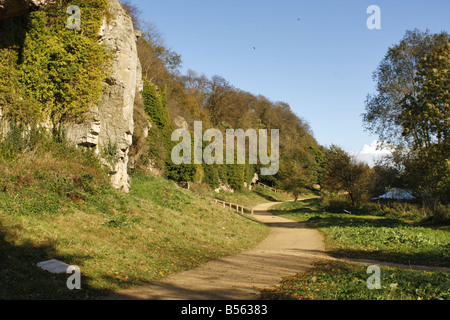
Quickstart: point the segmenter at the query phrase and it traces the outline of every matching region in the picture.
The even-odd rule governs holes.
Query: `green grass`
[[[272,213],[303,222],[308,226],[320,230],[325,238],[327,254],[339,258],[356,258],[399,263],[449,267],[450,263],[450,234],[445,231],[422,227],[392,217],[388,218],[377,215],[361,215],[337,213],[330,213],[323,207],[320,199],[313,199],[294,203],[286,203],[278,205],[272,209]],[[291,277],[285,278],[279,286],[263,292],[262,299],[274,300],[278,299],[297,300],[411,300],[450,299],[450,273],[412,270],[389,267],[381,267],[381,290],[371,290],[367,289],[367,281],[371,274],[367,274],[367,265],[340,262],[320,261],[310,271]]]
[[[314,268],[305,273],[293,277],[285,278],[280,285],[273,289],[264,291],[261,298],[267,300],[450,300],[450,273],[421,271],[388,267],[381,267],[380,281],[381,290],[369,290],[366,283],[371,275],[367,273],[367,266],[340,262],[322,262],[316,263]]]
[[[231,193],[222,192],[220,193],[211,192],[209,197],[232,203],[243,205],[249,208],[253,208],[257,205],[264,203],[289,201],[293,199],[286,194],[276,193],[270,191],[261,187],[257,186],[254,191],[244,190],[239,192]]]
[[[445,231],[413,225],[401,220],[377,216],[329,213],[321,207],[319,198],[296,203],[287,203],[279,205],[273,209],[273,213],[298,221],[303,221],[309,226],[318,229],[324,234],[328,253],[336,257],[360,258],[408,264],[450,266],[450,234]]]
[[[124,194],[110,188],[104,174],[89,155],[69,148],[64,152],[54,147],[34,153],[26,153],[12,161],[0,160],[0,268],[2,275],[0,286],[0,299],[93,299],[121,289],[161,279],[175,273],[190,269],[208,261],[253,247],[268,235],[268,227],[215,205],[208,198],[180,188],[174,183],[161,178],[146,176],[138,173],[132,176],[132,190],[130,194]],[[67,274],[53,275],[36,267],[36,263],[52,259],[57,259],[80,267],[82,278],[82,290],[69,291],[66,286]]]

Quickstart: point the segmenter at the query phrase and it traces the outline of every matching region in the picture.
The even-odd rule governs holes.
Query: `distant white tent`
[[[373,198],[373,200],[389,199],[402,200],[411,200],[416,198],[412,195],[412,192],[408,190],[398,189],[392,189],[390,190],[389,190],[384,194],[378,197]]]

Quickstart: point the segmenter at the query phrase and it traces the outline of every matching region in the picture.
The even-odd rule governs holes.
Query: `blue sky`
[[[192,69],[209,77],[216,74],[222,76],[236,87],[254,94],[261,94],[273,101],[283,101],[289,103],[294,112],[309,123],[318,142],[326,147],[335,144],[350,152],[370,153],[372,143],[379,138],[364,132],[361,115],[365,109],[364,102],[368,93],[375,93],[375,84],[372,79],[372,74],[390,47],[402,39],[406,31],[416,28],[433,32],[450,31],[450,0],[328,0],[324,1],[276,0],[131,0],[142,12],[142,18],[156,24],[170,48],[181,55],[183,60],[182,72]],[[370,15],[366,10],[372,4],[381,8],[381,30],[368,30],[366,23]]]

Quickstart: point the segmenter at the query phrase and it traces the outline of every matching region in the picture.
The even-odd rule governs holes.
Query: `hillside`
[[[166,47],[156,27],[142,21],[136,13],[138,9],[124,1],[123,7],[131,13],[131,18],[116,0],[77,1],[83,13],[81,31],[71,30],[66,26],[68,1],[48,2],[38,10],[28,14],[1,20],[0,26],[4,31],[0,40],[2,73],[10,75],[0,80],[0,126],[5,138],[11,126],[34,126],[46,128],[49,132],[77,145],[94,151],[109,168],[112,186],[127,193],[132,184],[127,171],[138,167],[178,182],[185,181],[208,184],[212,187],[226,186],[236,190],[244,188],[265,165],[261,161],[250,165],[248,153],[244,165],[235,166],[217,165],[175,166],[170,158],[175,143],[171,140],[172,131],[181,128],[193,131],[194,121],[202,121],[203,131],[213,128],[225,134],[226,129],[261,130],[280,130],[279,144],[280,167],[276,175],[261,177],[262,181],[275,187],[292,187],[292,177],[302,179],[304,188],[320,183],[324,149],[317,144],[306,121],[298,117],[286,102],[273,102],[261,95],[257,96],[237,88],[218,75],[210,79],[191,70],[186,75],[180,74],[181,56]]]
[[[39,145],[46,148],[35,149],[10,161],[1,160],[0,191],[0,268],[3,274],[0,290],[0,299],[90,299],[109,294],[113,291],[163,278],[173,273],[192,268],[204,262],[252,247],[267,235],[269,228],[212,203],[208,193],[196,193],[178,187],[175,183],[159,177],[152,177],[137,172],[133,174],[134,187],[128,195],[110,187],[107,175],[96,158],[91,154],[82,152],[60,142],[42,141]],[[36,263],[56,259],[80,267],[82,274],[82,291],[70,291],[65,286],[67,274],[53,275],[38,268]],[[265,198],[253,195],[253,202],[266,202]]]
[[[208,79],[191,71],[185,76],[178,71],[181,57],[165,47],[154,28],[138,31],[139,20],[126,2],[122,5],[116,0],[45,1],[18,9],[16,0],[0,1],[0,71],[3,76],[0,81],[0,267],[3,273],[0,289],[0,299],[91,299],[133,285],[159,279],[219,257],[251,248],[268,234],[267,227],[212,203],[209,198],[216,197],[250,206],[271,200],[286,199],[266,191],[250,192],[248,186],[258,180],[279,188],[288,187],[294,171],[304,178],[300,190],[320,182],[322,149],[315,140],[306,122],[295,115],[287,104],[251,94],[234,87],[219,75]],[[193,131],[194,121],[202,121],[204,131],[213,128],[225,133],[226,129],[280,129],[280,171],[274,176],[260,176],[262,163],[248,164],[233,165],[225,164],[175,165],[170,157],[174,144],[170,136],[177,127]],[[36,267],[37,262],[56,259],[81,267],[83,291],[66,290],[67,275],[52,275]],[[82,14],[82,29],[67,29],[68,5],[80,6]],[[235,190],[234,194],[212,191],[220,187]],[[188,181],[191,190],[181,188]]]

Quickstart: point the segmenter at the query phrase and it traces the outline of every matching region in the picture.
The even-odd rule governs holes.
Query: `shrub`
[[[214,189],[218,188],[220,184],[219,181],[219,171],[217,165],[213,164],[214,165],[208,165],[204,163],[203,165],[204,175],[204,182],[208,184]]]
[[[243,189],[245,178],[245,166],[243,165],[239,165],[236,164],[232,165],[225,165],[226,168],[228,185],[233,189],[237,191],[239,191]]]
[[[0,144],[0,201],[5,211],[22,215],[38,214],[45,213],[56,214],[63,212],[73,204],[81,204],[93,195],[98,194],[102,188],[110,188],[108,176],[102,167],[98,158],[93,152],[78,148],[54,137],[48,132],[34,128],[24,132],[20,126],[12,126],[10,131]],[[4,150],[10,150],[6,155]]]

